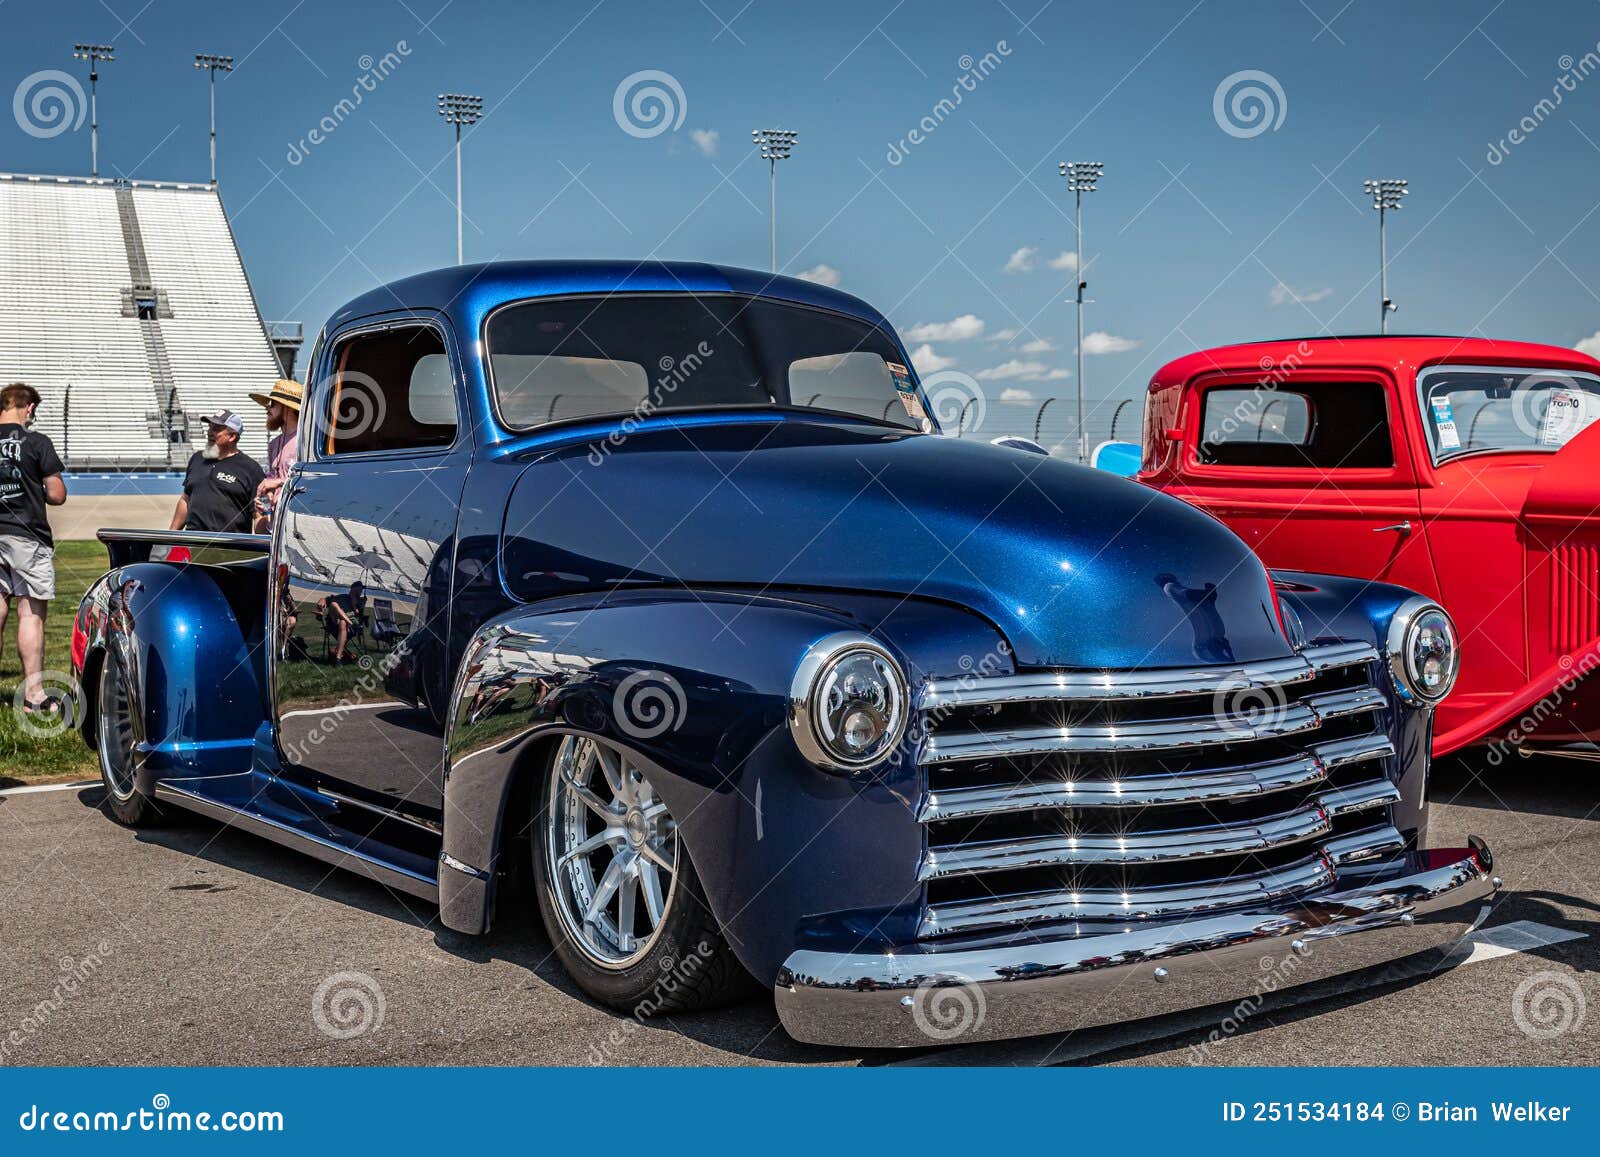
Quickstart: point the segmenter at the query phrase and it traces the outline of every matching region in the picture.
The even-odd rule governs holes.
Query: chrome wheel
[[[125,669],[115,655],[107,654],[99,683],[97,737],[98,754],[107,789],[119,801],[128,801],[134,794],[136,773],[135,750],[137,742]]]
[[[561,741],[550,777],[546,813],[547,868],[555,907],[568,933],[587,957],[606,969],[624,969],[648,953],[658,936],[674,901],[679,845],[675,822],[641,770],[619,749],[587,737],[570,736]]]

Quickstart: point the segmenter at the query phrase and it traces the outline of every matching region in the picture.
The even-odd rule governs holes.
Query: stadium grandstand
[[[0,174],[0,383],[24,380],[43,394],[36,427],[51,437],[70,470],[167,470],[181,466],[206,437],[201,415],[229,407],[247,420],[241,449],[264,461],[267,436],[261,409],[249,401],[250,392],[266,392],[282,371],[272,336],[261,317],[218,192],[212,185],[70,177]]]

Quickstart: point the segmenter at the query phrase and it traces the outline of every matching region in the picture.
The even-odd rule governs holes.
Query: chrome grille
[[[1256,664],[1119,672],[1054,671],[930,681],[918,693],[923,732],[918,752],[926,783],[917,814],[927,835],[919,875],[928,890],[920,934],[929,937],[1061,921],[1136,920],[1204,912],[1309,892],[1330,885],[1338,865],[1390,855],[1405,846],[1387,811],[1401,796],[1388,774],[1396,753],[1382,725],[1387,699],[1371,682],[1379,655],[1365,643],[1334,643],[1307,648],[1295,657]]]

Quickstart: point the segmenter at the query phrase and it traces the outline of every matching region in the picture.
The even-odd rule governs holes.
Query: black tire
[[[135,746],[139,741],[139,725],[134,711],[130,709],[131,669],[120,648],[114,645],[108,648],[101,666],[97,690],[96,745],[102,779],[106,792],[104,803],[106,811],[121,824],[135,828],[155,825],[164,818],[160,805],[136,783],[139,766]]]
[[[556,874],[566,869],[551,867],[549,812],[552,780],[563,746],[556,747],[545,762],[532,801],[530,833],[532,877],[541,920],[566,971],[585,993],[604,1005],[639,1016],[700,1010],[746,999],[759,991],[757,984],[738,961],[721,932],[686,850],[680,844],[673,886],[652,943],[637,960],[611,967],[598,963],[573,934],[558,907]]]

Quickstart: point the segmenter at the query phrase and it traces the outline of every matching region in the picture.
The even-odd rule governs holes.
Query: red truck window
[[[1384,388],[1377,382],[1332,382],[1328,383],[1297,383],[1292,387],[1218,387],[1204,391],[1199,459],[1204,465],[1314,468],[1319,470],[1393,467],[1394,459]]]

